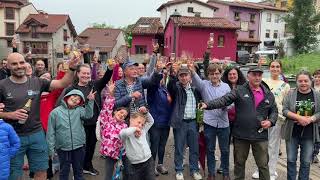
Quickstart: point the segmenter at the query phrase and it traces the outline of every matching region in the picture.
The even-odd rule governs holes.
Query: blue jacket
[[[154,72],[151,76],[151,77],[140,78],[140,77],[137,78],[133,88],[133,92],[135,91],[139,91],[142,95],[142,96],[136,104],[137,107],[147,106],[145,99],[144,89],[146,89],[151,86],[155,85],[159,83],[162,77],[162,75],[158,73]],[[126,82],[124,78],[123,79],[116,81],[115,90],[115,97],[116,101],[115,104],[115,108],[122,107],[129,107],[132,100],[132,98],[128,93],[126,86]]]
[[[0,119],[0,180],[7,180],[9,176],[10,172],[10,158],[14,157],[19,149],[20,147],[20,140],[18,136],[14,130],[12,126]]]
[[[147,99],[150,113],[154,119],[154,126],[157,127],[169,127],[169,124],[172,111],[172,104],[169,103],[167,96],[169,94],[167,89],[159,84],[158,85],[147,88],[148,92]]]

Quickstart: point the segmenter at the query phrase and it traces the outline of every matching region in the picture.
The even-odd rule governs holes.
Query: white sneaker
[[[202,177],[200,173],[198,172],[194,172],[192,175],[193,179],[196,180],[202,180]]]
[[[184,180],[183,173],[182,172],[178,172],[177,174],[176,172],[176,180]]]
[[[259,179],[259,172],[257,171],[255,171],[252,176],[253,179]]]

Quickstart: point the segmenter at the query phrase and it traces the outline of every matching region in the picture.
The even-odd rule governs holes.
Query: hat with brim
[[[132,60],[129,60],[123,64],[122,68],[125,69],[128,67],[132,66],[136,66],[140,65]]]
[[[179,77],[181,74],[190,74],[191,73],[189,69],[186,67],[181,67],[178,72]]]
[[[263,73],[263,70],[259,67],[250,67],[248,71],[248,73],[253,72]]]

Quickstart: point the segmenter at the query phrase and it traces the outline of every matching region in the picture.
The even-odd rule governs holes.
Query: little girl
[[[115,98],[112,96],[114,91],[114,84],[109,84],[106,95],[107,95],[103,105],[103,107],[98,118],[98,122],[100,122],[101,143],[100,152],[105,158],[106,169],[105,174],[105,180],[112,180],[115,165],[120,155],[121,157],[120,151],[123,146],[122,142],[119,136],[121,130],[127,127],[125,120],[128,114],[128,110],[123,107],[118,108],[112,113],[114,106],[115,102]]]

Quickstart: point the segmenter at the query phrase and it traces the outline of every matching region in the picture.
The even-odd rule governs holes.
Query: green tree
[[[294,38],[293,39],[293,43],[295,47],[297,53],[301,54],[302,53],[307,53],[315,49],[315,48],[318,44],[317,36],[318,34],[317,24],[320,22],[320,15],[316,13],[314,5],[313,0],[295,0],[293,3],[293,7],[290,9],[288,14],[285,18],[285,20],[288,25],[289,30],[293,33]]]
[[[92,23],[91,27],[96,28],[114,28],[114,26],[112,25],[106,24],[105,22],[101,23],[94,22],[96,23]]]

